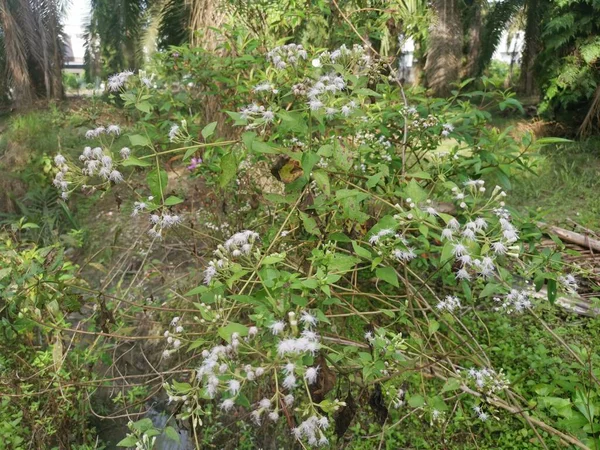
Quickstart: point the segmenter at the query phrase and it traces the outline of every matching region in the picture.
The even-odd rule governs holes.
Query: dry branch
[[[538,228],[544,229],[560,238],[561,240],[578,245],[579,246],[594,252],[600,253],[600,240],[595,239],[585,235],[571,231],[555,226],[548,225],[538,221]]]

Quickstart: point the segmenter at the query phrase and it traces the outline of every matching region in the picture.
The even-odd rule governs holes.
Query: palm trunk
[[[25,45],[25,39],[21,32],[15,17],[9,7],[7,0],[0,0],[0,19],[4,35],[4,41],[6,56],[8,70],[11,78],[11,83],[14,93],[14,97],[17,107],[25,107],[31,104],[34,98],[32,82],[28,71],[26,50]]]
[[[464,77],[469,78],[477,76],[479,68],[479,62],[481,55],[481,51],[482,45],[481,38],[483,27],[481,8],[481,4],[477,1],[472,4],[473,12],[468,33],[468,50],[466,62],[464,69]]]
[[[531,96],[537,94],[537,87],[535,82],[534,69],[536,60],[538,55],[541,50],[541,24],[540,15],[541,17],[544,1],[542,0],[528,0],[526,4],[526,22],[524,43],[524,47],[521,64],[521,71],[519,83],[519,90],[523,95]]]
[[[214,31],[209,29],[209,27],[219,27],[223,22],[225,16],[217,1],[212,0],[185,0],[189,7],[190,15],[189,19],[190,33],[190,43],[194,46],[200,46],[206,50],[211,51],[215,50],[218,43],[217,36]],[[199,35],[198,31],[203,31]]]
[[[459,79],[459,75],[462,52],[462,35],[461,18],[458,0],[433,0],[432,3],[436,16],[430,30],[428,51],[425,69],[428,85],[435,96],[447,96],[451,91],[451,84]]]

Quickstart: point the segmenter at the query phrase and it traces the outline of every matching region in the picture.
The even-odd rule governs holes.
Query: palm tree
[[[521,71],[519,83],[519,90],[525,95],[532,95],[536,93],[537,87],[534,70],[537,57],[542,49],[541,38],[542,29],[544,22],[544,15],[548,8],[551,0],[503,0],[494,4],[486,18],[486,22],[482,41],[483,43],[479,65],[479,73],[481,73],[489,63],[499,43],[502,34],[519,15],[525,15],[525,28],[524,47],[521,59]]]
[[[463,45],[463,32],[461,22],[461,13],[458,0],[433,0],[431,4],[435,15],[429,30],[429,38],[425,71],[428,86],[436,96],[445,96],[449,94],[451,89],[451,84],[459,79],[459,75]]]
[[[0,75],[3,80],[0,84],[8,88],[10,96],[17,106],[22,107],[29,105],[37,95],[58,99],[63,98],[62,73],[62,62],[63,47],[61,19],[64,14],[64,2],[57,0],[0,0],[0,31],[2,35],[2,45],[0,50],[6,71]]]

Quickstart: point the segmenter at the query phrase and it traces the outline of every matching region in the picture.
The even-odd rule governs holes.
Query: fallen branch
[[[585,235],[571,231],[555,226],[550,225],[540,222],[537,223],[539,228],[544,229],[560,238],[561,240],[575,244],[583,248],[589,249],[591,251],[600,253],[600,240],[595,239]]]

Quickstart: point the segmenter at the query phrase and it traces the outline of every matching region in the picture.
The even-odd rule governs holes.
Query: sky
[[[81,36],[84,31],[84,27],[88,18],[90,6],[89,0],[71,0],[64,23],[64,27],[65,33],[71,37],[71,42],[73,53],[76,58],[83,58],[84,54],[84,42]]]

